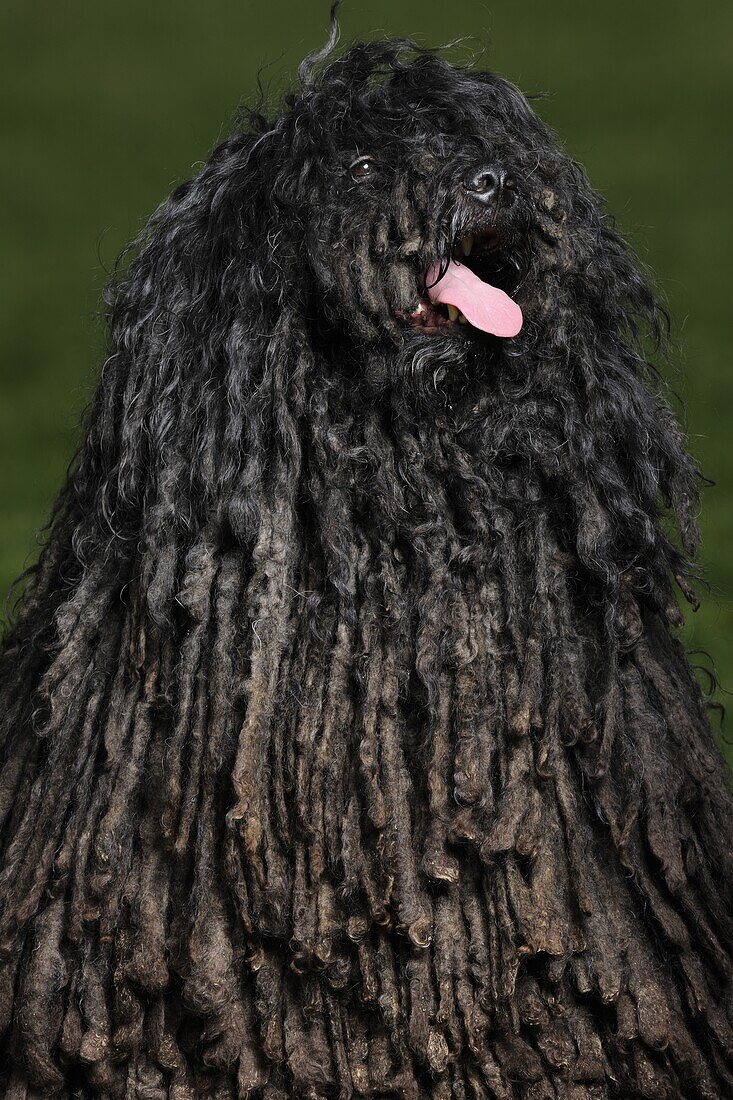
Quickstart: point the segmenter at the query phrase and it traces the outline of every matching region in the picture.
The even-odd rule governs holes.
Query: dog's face
[[[597,360],[600,346],[612,358],[631,331],[658,323],[655,301],[580,167],[567,156],[515,86],[490,73],[457,68],[438,55],[398,40],[356,45],[314,78],[309,70],[277,119],[250,112],[248,126],[218,147],[198,177],[181,186],[150,222],[139,277],[146,294],[168,295],[176,317],[191,296],[186,324],[216,360],[237,354],[252,362],[271,352],[272,335],[287,326],[294,343],[316,351],[310,358],[325,385],[338,368],[380,393],[395,385],[418,397],[445,379],[481,379],[497,365],[507,375],[544,363]]]
[[[559,254],[572,196],[583,176],[562,152],[516,88],[490,73],[461,71],[432,54],[403,60],[397,43],[362,44],[328,67],[315,88],[289,100],[290,110],[267,139],[273,161],[266,180],[270,194],[289,230],[272,238],[295,242],[308,316],[331,331],[348,330],[360,350],[395,343],[412,355],[428,347],[453,361],[505,351],[518,334],[536,329],[550,273],[569,264]]]

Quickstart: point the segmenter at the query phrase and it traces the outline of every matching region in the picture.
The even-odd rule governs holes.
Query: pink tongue
[[[431,285],[438,278],[440,270],[438,265],[431,267],[426,274],[426,283],[430,300],[435,303],[449,304],[457,307],[474,327],[499,337],[513,337],[520,331],[523,319],[519,305],[502,290],[483,281],[466,266],[451,260],[443,277],[435,285]]]

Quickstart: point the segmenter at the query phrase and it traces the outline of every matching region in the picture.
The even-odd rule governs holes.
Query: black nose
[[[490,205],[497,201],[504,191],[513,191],[515,185],[514,181],[503,169],[491,168],[484,166],[472,170],[464,177],[463,187],[472,197],[486,205]]]

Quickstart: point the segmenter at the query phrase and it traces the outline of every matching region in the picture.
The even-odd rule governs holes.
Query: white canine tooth
[[[458,322],[462,324],[468,323],[468,319],[461,313],[459,311],[458,318]]]
[[[468,257],[470,255],[475,239],[473,233],[462,237],[460,244],[462,253],[464,257]]]
[[[449,320],[454,322],[458,319],[459,313],[458,308],[450,304],[448,304],[447,308],[448,312]]]

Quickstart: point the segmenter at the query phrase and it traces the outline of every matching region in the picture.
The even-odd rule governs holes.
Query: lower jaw
[[[412,328],[430,334],[453,334],[457,333],[466,334],[477,331],[460,313],[455,319],[450,316],[445,308],[421,299],[419,305],[412,312],[400,311],[397,315],[398,319]]]

